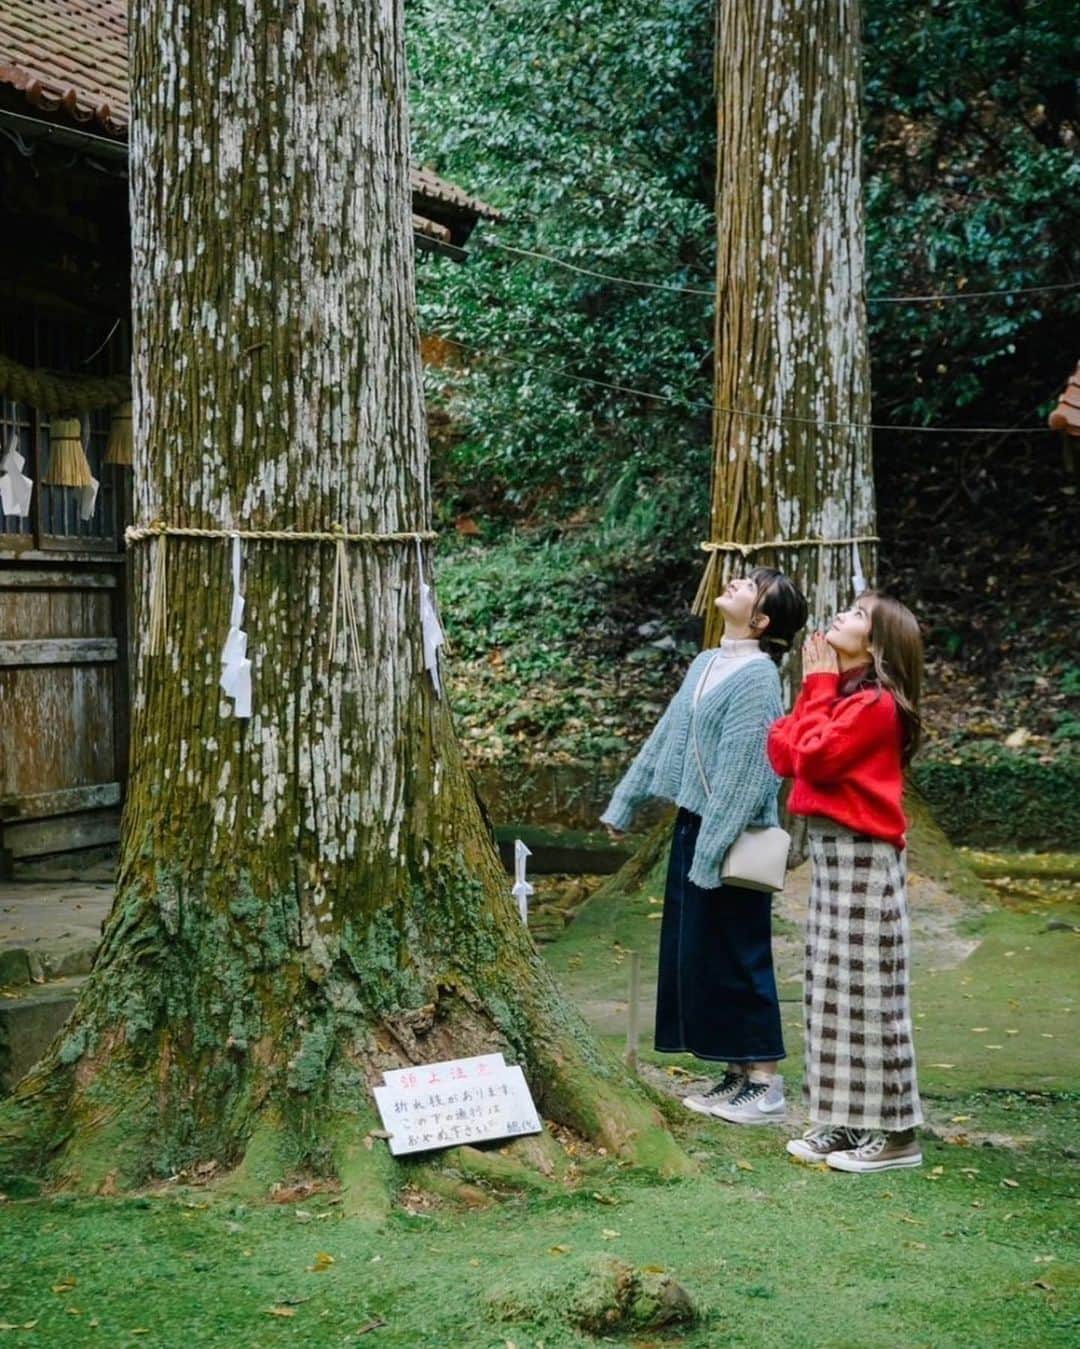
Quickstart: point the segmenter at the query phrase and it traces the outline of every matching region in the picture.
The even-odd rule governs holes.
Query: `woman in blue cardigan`
[[[776,826],[779,781],[765,754],[768,730],[782,712],[778,664],[807,619],[806,599],[786,576],[770,568],[757,568],[747,577],[733,580],[716,602],[726,622],[721,645],[697,655],[680,688],[615,791],[601,819],[616,838],[629,826],[637,806],[647,798],[668,799],[678,806],[668,872],[660,944],[655,1046],[659,1052],[689,1053],[709,1062],[726,1062],[726,1071],[710,1089],[684,1099],[689,1109],[748,1125],[782,1120],[785,1110],[782,1079],[775,1069],[784,1052],[771,947],[771,894],[720,883],[720,872],[727,850],[747,826]]]

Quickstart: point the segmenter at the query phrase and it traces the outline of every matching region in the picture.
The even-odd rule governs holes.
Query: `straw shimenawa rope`
[[[25,366],[0,353],[0,394],[14,401],[30,404],[45,415],[85,412],[131,399],[131,380],[129,374],[94,376],[60,374]]]
[[[746,560],[756,553],[772,549],[780,550],[789,549],[838,547],[880,542],[878,535],[860,535],[829,539],[821,538],[802,538],[790,540],[777,539],[742,543],[730,541],[702,541],[699,548],[709,554],[709,558],[690,611],[697,616],[706,616],[708,593],[719,569],[721,553],[736,553]]]
[[[220,540],[236,539],[277,543],[331,543],[335,545],[334,584],[331,615],[330,650],[332,655],[336,647],[339,607],[344,616],[348,650],[355,668],[359,671],[361,660],[361,646],[345,545],[349,543],[368,543],[373,544],[434,541],[438,536],[436,531],[350,532],[339,526],[326,531],[229,529],[170,526],[159,521],[146,526],[133,526],[126,529],[125,540],[130,544],[154,541],[150,590],[150,616],[148,632],[147,655],[164,654],[166,630],[167,588],[166,584],[167,538],[172,537]]]
[[[135,543],[162,536],[219,539],[266,540],[276,542],[345,542],[368,543],[430,541],[437,539],[437,532],[429,530],[413,530],[381,533],[371,532],[349,532],[340,527],[325,531],[226,529],[171,526],[156,522],[147,526],[133,526],[125,529],[126,542]]]

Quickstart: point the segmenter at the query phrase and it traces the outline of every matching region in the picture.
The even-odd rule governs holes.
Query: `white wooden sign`
[[[521,1068],[506,1064],[501,1053],[389,1071],[384,1074],[385,1085],[372,1089],[393,1156],[541,1132],[542,1126]]]

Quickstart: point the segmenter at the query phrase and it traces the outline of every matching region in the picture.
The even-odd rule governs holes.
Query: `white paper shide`
[[[526,880],[526,860],[531,854],[531,850],[518,838],[515,842],[515,878],[511,891],[517,903],[519,914],[523,923],[528,924],[528,904],[529,898],[534,892],[534,886]]]
[[[16,434],[12,433],[3,459],[0,463],[0,509],[5,516],[29,517],[32,496],[33,480],[22,472],[25,465],[25,458],[18,451]]]
[[[423,567],[422,553],[419,539],[417,539],[417,552],[419,576],[420,608],[424,662],[430,674],[437,695],[441,697],[441,687],[438,652],[445,639],[437,614],[432,596],[432,588],[425,581]]]
[[[230,626],[221,657],[222,670],[220,688],[233,702],[233,715],[238,718],[250,718],[252,701],[251,661],[247,657],[247,636],[242,627],[245,602],[240,592],[241,544],[239,536],[232,539],[232,573],[233,593]]]
[[[521,1068],[506,1064],[501,1053],[417,1066],[384,1072],[384,1085],[372,1089],[393,1156],[542,1132],[542,1126]]]

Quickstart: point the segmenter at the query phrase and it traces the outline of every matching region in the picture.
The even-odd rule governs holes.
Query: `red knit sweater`
[[[818,672],[807,677],[791,714],[774,723],[768,739],[768,755],[777,774],[795,779],[787,807],[796,815],[822,815],[856,832],[886,840],[901,849],[905,844],[906,819],[902,808],[903,774],[901,754],[902,730],[894,698],[889,691],[875,687],[862,689],[842,698],[838,693],[839,675]]]

